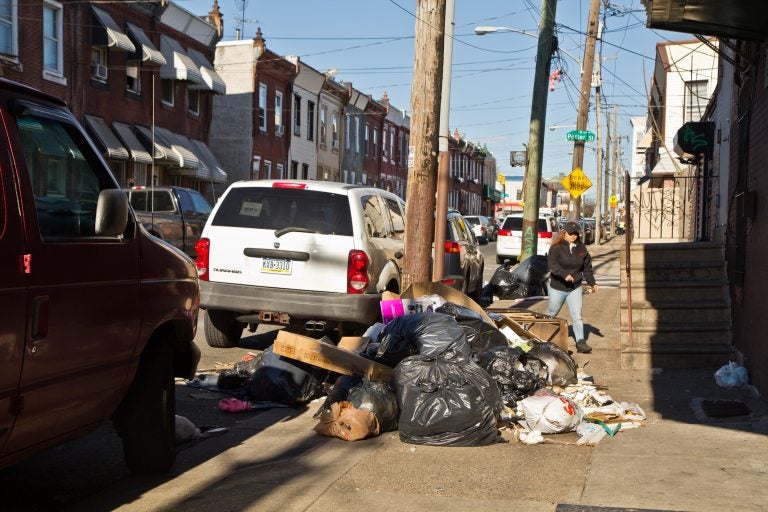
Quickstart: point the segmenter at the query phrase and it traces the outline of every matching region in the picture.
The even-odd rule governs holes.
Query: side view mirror
[[[105,189],[100,192],[97,203],[95,225],[95,234],[101,236],[116,236],[124,233],[127,226],[129,205],[127,196],[121,189]]]

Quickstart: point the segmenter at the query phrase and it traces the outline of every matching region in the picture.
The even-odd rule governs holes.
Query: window
[[[338,139],[339,135],[338,130],[338,112],[334,111],[332,115],[332,148],[338,148]]]
[[[91,49],[91,77],[96,80],[104,82],[108,79],[107,55],[107,51],[106,47],[93,46]]]
[[[293,131],[294,135],[301,136],[301,96],[297,94],[294,94],[294,101],[293,124],[294,122]]]
[[[374,127],[373,132],[373,148],[372,155],[374,158],[378,156],[378,129]]]
[[[276,178],[279,179],[284,179],[285,177],[283,173],[284,173],[284,168],[283,164],[277,164],[276,167]]]
[[[9,56],[18,56],[18,29],[17,6],[17,0],[5,0],[0,2],[0,53]]]
[[[264,167],[265,171],[264,176],[265,179],[272,179],[272,173],[271,171],[272,165],[271,161],[265,161],[264,163]]]
[[[365,230],[368,236],[374,238],[385,238],[390,235],[389,222],[389,213],[382,205],[378,196],[374,195],[361,196],[361,203],[364,215],[364,224]]]
[[[320,112],[320,141],[319,141],[322,146],[326,146],[327,124],[327,107],[323,105]]]
[[[136,61],[128,61],[126,67],[126,87],[127,91],[137,94],[141,94],[141,84],[139,70],[139,63]]]
[[[161,102],[169,106],[173,106],[175,103],[175,84],[173,80],[166,80],[164,78],[161,82]]]
[[[291,173],[289,177],[291,179],[301,179],[298,175],[298,162],[292,160],[291,165]]]
[[[259,175],[261,159],[261,156],[257,155],[253,155],[252,167],[250,175],[250,180],[259,179]]]
[[[302,165],[302,175],[298,177],[300,178],[298,179],[310,179],[309,176],[309,165],[305,163],[303,164]]]
[[[367,156],[369,155],[369,135],[370,127],[366,122],[364,132],[364,155]]]
[[[307,109],[307,140],[314,141],[314,132],[315,126],[314,128],[315,110],[315,103],[308,100]]]
[[[351,136],[350,129],[351,121],[350,116],[348,113],[345,117],[345,149],[349,150],[350,148],[350,142]]]
[[[49,0],[45,0],[43,8],[43,51],[44,71],[63,77],[63,43],[62,39],[63,23],[63,8],[62,4]]]
[[[266,132],[267,128],[266,112],[267,98],[267,86],[263,83],[259,83],[258,107],[259,109],[259,130],[262,132]]]
[[[187,89],[188,111],[198,116],[200,112],[200,91],[197,89],[192,89],[188,87]]]
[[[360,119],[359,117],[355,117],[355,149],[355,153],[359,154],[361,153],[360,142]]]
[[[390,149],[390,162],[394,164],[395,156],[395,148],[394,139],[395,131],[393,126],[390,130],[390,139],[389,143]]]
[[[274,104],[275,110],[274,115],[274,119],[276,134],[282,135],[283,127],[283,96],[282,92],[276,91],[275,94],[275,100]]]
[[[693,121],[699,121],[708,102],[707,93],[707,80],[701,80],[699,81],[693,81],[685,82],[685,101],[684,122]]]
[[[388,139],[388,137],[387,133],[389,129],[385,126],[382,130],[382,160],[386,161],[388,153],[387,143]]]

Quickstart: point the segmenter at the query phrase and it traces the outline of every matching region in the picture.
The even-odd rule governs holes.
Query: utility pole
[[[587,129],[587,123],[593,71],[595,50],[598,28],[600,5],[600,0],[590,0],[590,6],[584,56],[582,67],[582,79],[576,128],[579,132]],[[572,170],[583,168],[585,141],[575,139],[574,144],[572,164]],[[581,197],[573,199],[574,207],[574,217],[581,218]]]
[[[597,162],[596,197],[595,226],[595,244],[601,245],[602,227],[601,223],[602,207],[602,189],[602,172],[603,156],[601,132],[601,89],[600,66],[600,56],[598,53],[597,62],[598,75],[595,89],[596,105],[596,130]]]
[[[610,175],[611,155],[612,154],[611,147],[613,140],[613,133],[611,129],[610,116],[610,112],[606,110],[606,129],[607,133],[605,153],[605,164],[603,190],[603,206],[602,210],[604,218],[607,224],[609,211],[608,206]],[[606,241],[610,233],[610,229],[606,229],[605,235]]]
[[[617,117],[617,105],[613,105],[613,129],[614,133],[613,156],[613,171],[611,177],[611,192],[612,196],[616,194],[616,178],[619,166],[618,163],[619,147],[621,138],[618,136]],[[615,209],[609,209],[610,213],[610,233],[612,237],[616,235],[615,226],[616,222]]]
[[[430,280],[429,271],[434,235],[436,182],[438,167],[438,151],[440,100],[444,46],[445,0],[417,0],[414,52],[414,69],[411,96],[411,145],[409,152],[409,164],[407,196],[408,209],[404,243],[405,250],[401,283],[403,290],[415,282],[425,282]]]
[[[557,0],[542,0],[541,17],[539,25],[538,43],[530,120],[529,139],[527,151],[524,192],[523,228],[523,238],[519,260],[522,261],[533,255],[537,254],[538,232],[538,216],[542,170],[542,163],[544,132],[545,126],[549,76],[553,42],[554,22],[556,14]]]
[[[446,5],[443,66],[442,73],[442,88],[440,104],[439,135],[439,150],[437,196],[437,205],[435,211],[435,222],[432,281],[441,281],[444,275],[445,240],[447,217],[447,203],[450,159],[449,143],[450,135],[449,120],[451,85],[453,40],[454,28],[454,0],[447,0]]]

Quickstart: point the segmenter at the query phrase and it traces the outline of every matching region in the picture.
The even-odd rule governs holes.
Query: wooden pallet
[[[490,313],[499,313],[513,320],[540,339],[552,342],[563,350],[568,351],[568,324],[567,320],[561,318],[555,317],[525,309],[505,308],[488,308],[486,311]]]

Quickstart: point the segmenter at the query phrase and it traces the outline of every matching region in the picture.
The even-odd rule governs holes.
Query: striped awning
[[[128,151],[122,144],[103,118],[84,114],[85,124],[90,132],[99,143],[103,149],[103,156],[110,158],[127,160],[130,156]]]
[[[151,129],[143,126],[137,126],[136,128],[138,132],[151,147],[154,138],[154,158],[157,160],[164,161],[169,164],[181,167],[181,157],[172,148],[170,142],[165,139],[157,128],[155,130],[154,137]]]
[[[227,173],[222,168],[216,157],[213,154],[208,146],[202,141],[191,139],[192,144],[198,157],[208,170],[210,179],[215,183],[226,183],[227,179]]]
[[[135,52],[136,48],[130,39],[120,28],[117,24],[107,12],[92,5],[92,10],[97,22],[103,29],[106,36],[101,42],[102,37],[101,33],[94,29],[94,43],[100,43],[108,47],[120,49],[129,52]]]
[[[180,167],[196,170],[200,167],[200,162],[191,147],[191,143],[188,138],[161,127],[155,127],[156,137],[159,134],[161,138],[165,140],[171,148],[179,157]],[[201,176],[195,176],[204,178],[207,176],[204,169]]]
[[[222,78],[215,72],[214,67],[203,54],[193,49],[188,49],[187,53],[194,63],[199,67],[203,80],[206,84],[207,88],[219,94],[226,94],[226,85]]]
[[[165,35],[161,35],[161,47],[160,51],[166,60],[166,64],[160,67],[160,78],[165,79],[189,81],[199,85],[205,85],[200,70],[184,50],[179,42]]]
[[[128,125],[117,122],[113,122],[113,127],[118,136],[122,141],[130,152],[131,158],[137,162],[151,164],[153,160],[150,154],[141,143],[136,136],[132,128]]]
[[[140,53],[139,60],[147,64],[166,65],[167,61],[163,55],[154,45],[142,29],[130,23],[127,23],[128,34],[135,41],[138,48],[136,53]]]

